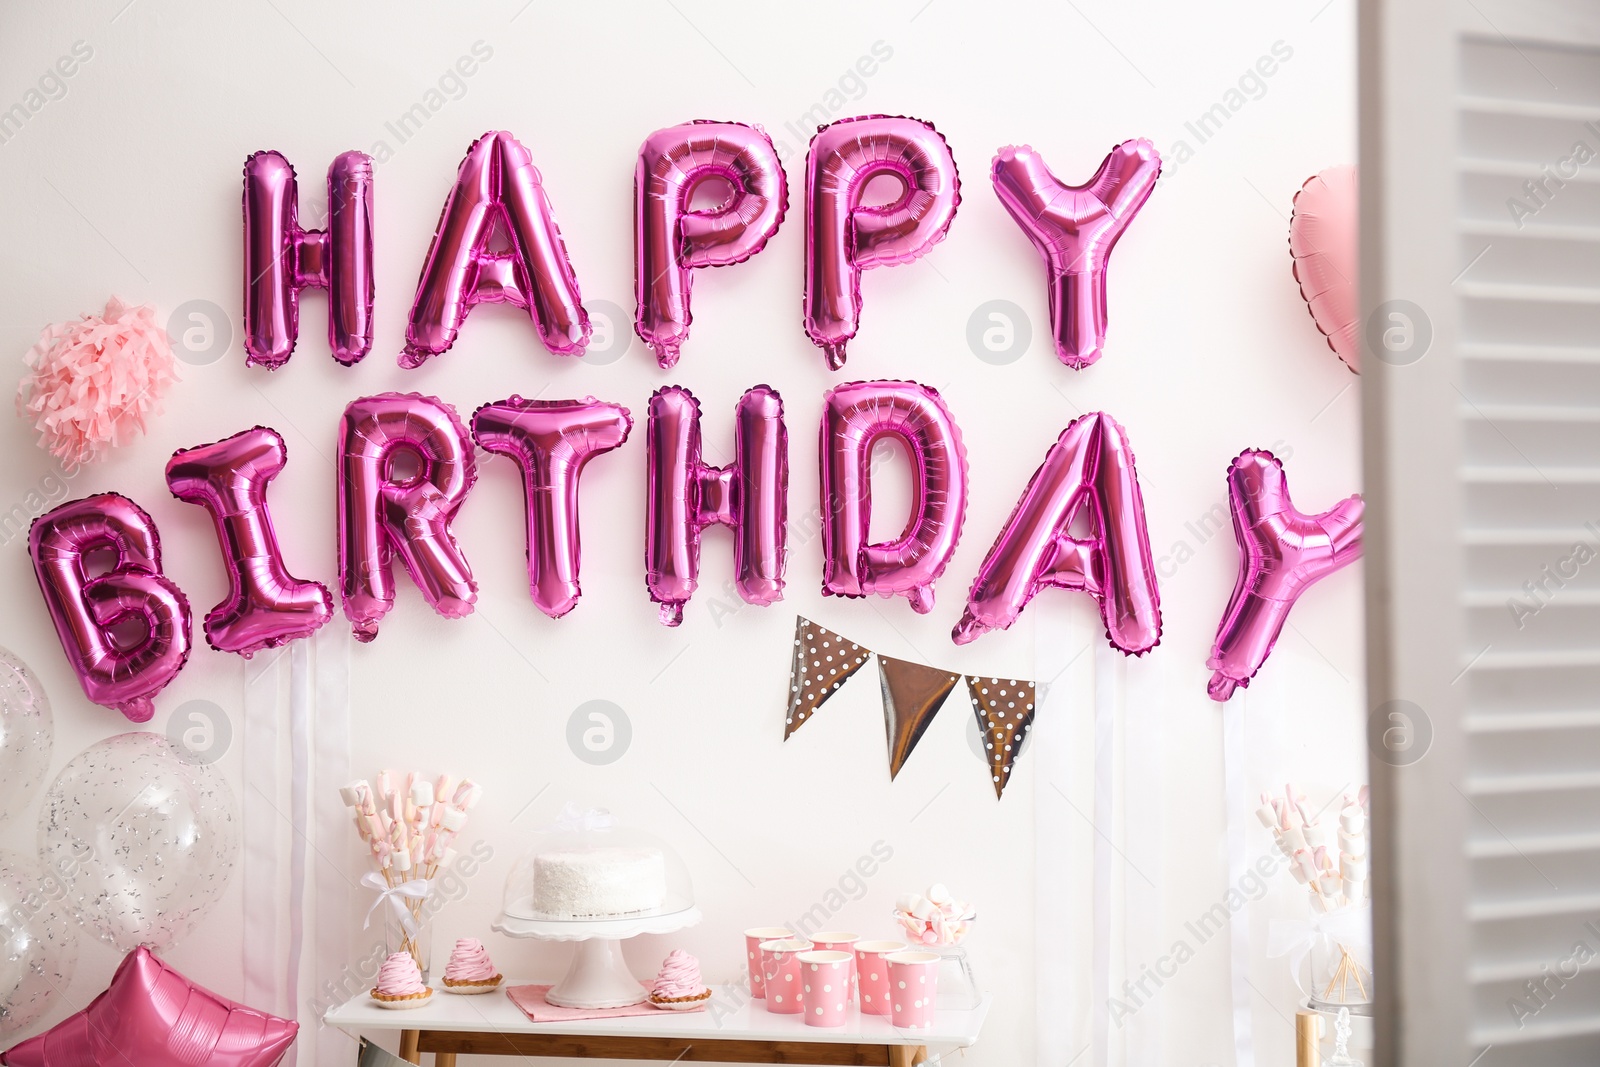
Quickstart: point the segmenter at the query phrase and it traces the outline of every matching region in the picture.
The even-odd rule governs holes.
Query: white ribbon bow
[[[377,890],[379,895],[367,913],[363,928],[369,928],[373,915],[387,900],[394,915],[408,937],[414,937],[419,929],[417,921],[408,904],[407,900],[421,900],[429,896],[431,885],[426,879],[416,879],[391,886],[387,884],[382,875],[375,871],[370,871],[361,878],[361,885],[367,888]]]
[[[557,832],[573,833],[612,829],[616,826],[617,820],[607,809],[586,809],[572,801],[566,801],[560,811],[554,823],[546,829]]]
[[[1301,964],[1312,949],[1319,944],[1326,949],[1333,943],[1349,951],[1355,962],[1370,973],[1372,964],[1371,904],[1347,907],[1332,912],[1317,914],[1307,920],[1273,920],[1270,925],[1266,955],[1271,958],[1289,955],[1289,964],[1294,981],[1302,994],[1308,993],[1301,983]]]

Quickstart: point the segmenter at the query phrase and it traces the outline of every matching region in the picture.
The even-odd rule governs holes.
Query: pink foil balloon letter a
[[[561,356],[582,356],[592,330],[582,305],[578,285],[540,176],[527,149],[507,132],[489,132],[473,144],[459,168],[457,182],[448,196],[422,271],[399,364],[410,369],[451,348],[471,308],[478,303],[508,303],[528,311],[547,350]],[[490,252],[489,244],[496,227],[503,228],[510,245],[509,253]]]
[[[661,388],[650,399],[647,433],[647,479],[646,584],[664,625],[680,625],[684,606],[697,590],[702,530],[714,524],[728,525],[735,533],[735,584],[743,601],[766,606],[783,598],[786,557],[787,456],[788,444],[781,396],[762,384],[747,391],[736,405],[735,462],[719,469],[703,461],[699,403],[688,390],[675,386]]]
[[[824,350],[831,368],[837,370],[845,363],[845,343],[857,333],[861,306],[861,272],[872,267],[905,264],[925,254],[946,235],[960,201],[958,172],[948,145],[931,124],[911,118],[875,115],[841,120],[820,129],[810,145],[807,162],[805,329],[812,342]],[[879,206],[862,205],[863,196],[873,177],[891,176],[900,182],[900,194],[893,202]]]
[[[692,269],[737,264],[758,253],[778,229],[787,208],[786,177],[771,140],[763,131],[740,123],[698,121],[654,132],[641,146],[635,174],[635,205],[637,332],[654,351],[662,368],[674,367],[689,333]],[[714,208],[689,210],[696,188],[713,179],[726,183],[730,191],[726,199]]]
[[[324,231],[302,229],[297,220],[298,194],[294,169],[280,153],[269,151],[254,154],[245,162],[243,199],[245,295],[244,328],[247,363],[277,369],[291,357],[299,334],[298,299],[302,288],[328,289],[329,343],[335,360],[348,366],[362,360],[372,344],[374,287],[373,258],[373,182],[371,157],[356,151],[336,156],[327,174],[328,228]]]
[[[557,619],[574,609],[582,593],[579,581],[581,558],[578,494],[581,474],[590,459],[623,445],[633,424],[627,408],[594,400],[530,401],[517,396],[479,408],[472,418],[473,438],[484,450],[513,458],[524,478],[529,586],[533,601],[546,615]]]
[[[1297,599],[1310,585],[1361,557],[1363,502],[1359,495],[1350,496],[1322,514],[1308,515],[1293,508],[1281,462],[1268,451],[1246,450],[1235,459],[1228,472],[1229,503],[1241,562],[1235,587],[1222,619],[1207,664],[1214,672],[1207,688],[1212,700],[1227,701],[1238,687],[1245,687],[1267,659]]]
[[[991,178],[1000,201],[1042,254],[1049,273],[1049,309],[1058,358],[1076,370],[1096,363],[1102,353],[1107,323],[1106,272],[1112,249],[1152,192],[1161,167],[1160,156],[1147,139],[1125,141],[1112,150],[1086,186],[1069,186],[1058,180],[1029,146],[1002,148],[993,161]]]
[[[852,597],[905,595],[916,612],[926,614],[934,605],[934,584],[954,553],[963,523],[967,496],[967,463],[959,429],[936,391],[913,381],[853,382],[831,390],[825,397],[820,449],[824,565],[823,594]],[[901,441],[911,459],[913,500],[910,515],[901,535],[891,542],[868,544],[871,510],[871,460],[874,444],[888,436]]]
[[[115,708],[136,724],[149,721],[154,715],[153,697],[181,671],[190,650],[191,622],[189,603],[179,588],[162,574],[159,534],[149,515],[123,495],[107,493],[68,502],[39,517],[30,528],[29,548],[39,586],[67,658],[87,697],[95,703]],[[114,556],[108,569],[91,578],[88,558],[105,549]],[[135,639],[123,641],[113,630],[126,623],[137,623],[143,632]]]
[[[286,464],[286,450],[282,437],[274,430],[258,426],[212,444],[176,451],[166,467],[166,480],[175,497],[205,508],[213,520],[229,579],[229,594],[203,620],[207,642],[218,651],[239,653],[248,659],[253,653],[309,635],[332,617],[330,591],[319,582],[294,578],[286,571],[267,501],[268,485]]]
[[[1104,413],[1090,413],[1074,421],[1060,436],[1033,477],[979,569],[964,615],[951,634],[957,644],[967,644],[988,631],[1010,627],[1034,595],[1047,587],[1083,591],[1098,599],[1110,644],[1127,654],[1141,654],[1158,645],[1161,633],[1160,600],[1134,458],[1122,427]],[[1068,529],[1080,508],[1086,508],[1093,534],[1084,540],[1069,536]]]
[[[379,622],[393,606],[395,591],[390,562],[396,553],[427,601],[441,615],[454,619],[471,613],[477,590],[469,566],[449,527],[476,478],[471,441],[453,409],[436,398],[388,393],[352,401],[341,419],[338,444],[338,550],[343,606],[358,641],[369,642],[377,635]],[[402,476],[395,469],[409,459],[416,471]]]

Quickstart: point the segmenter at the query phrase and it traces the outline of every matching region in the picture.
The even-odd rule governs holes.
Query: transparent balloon
[[[65,903],[94,935],[124,952],[140,946],[162,949],[187,934],[222,895],[232,875],[238,852],[238,813],[231,789],[216,770],[195,760],[177,744],[155,733],[137,732],[114,736],[91,746],[68,763],[46,793],[39,825],[40,858],[63,886]]]
[[[59,899],[59,883],[48,879],[35,859],[10,851],[0,851],[0,1039],[10,1038],[31,1028],[61,998],[71,981],[78,955],[76,933]]]
[[[47,695],[30,668],[7,649],[0,648],[0,820],[16,815],[31,799],[42,782],[50,760],[53,737],[53,719]]]

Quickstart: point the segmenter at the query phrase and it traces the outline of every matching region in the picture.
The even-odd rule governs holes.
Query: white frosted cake
[[[532,907],[536,914],[550,919],[599,919],[648,913],[662,907],[667,897],[666,868],[663,853],[657,848],[608,848],[542,852],[534,855]]]

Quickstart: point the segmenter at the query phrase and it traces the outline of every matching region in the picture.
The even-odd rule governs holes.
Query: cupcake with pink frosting
[[[470,995],[491,992],[501,984],[503,977],[497,971],[481,941],[474,938],[462,938],[456,942],[442,979],[445,991],[457,994]]]
[[[370,997],[382,1007],[392,1009],[404,1009],[420,1007],[430,999],[433,991],[422,980],[420,972],[414,959],[409,952],[398,952],[388,956],[381,967],[376,986],[370,992]]]
[[[652,988],[649,1000],[654,1007],[670,1010],[689,1010],[703,1007],[712,996],[712,990],[703,982],[698,959],[682,950],[673,950],[665,960]]]

